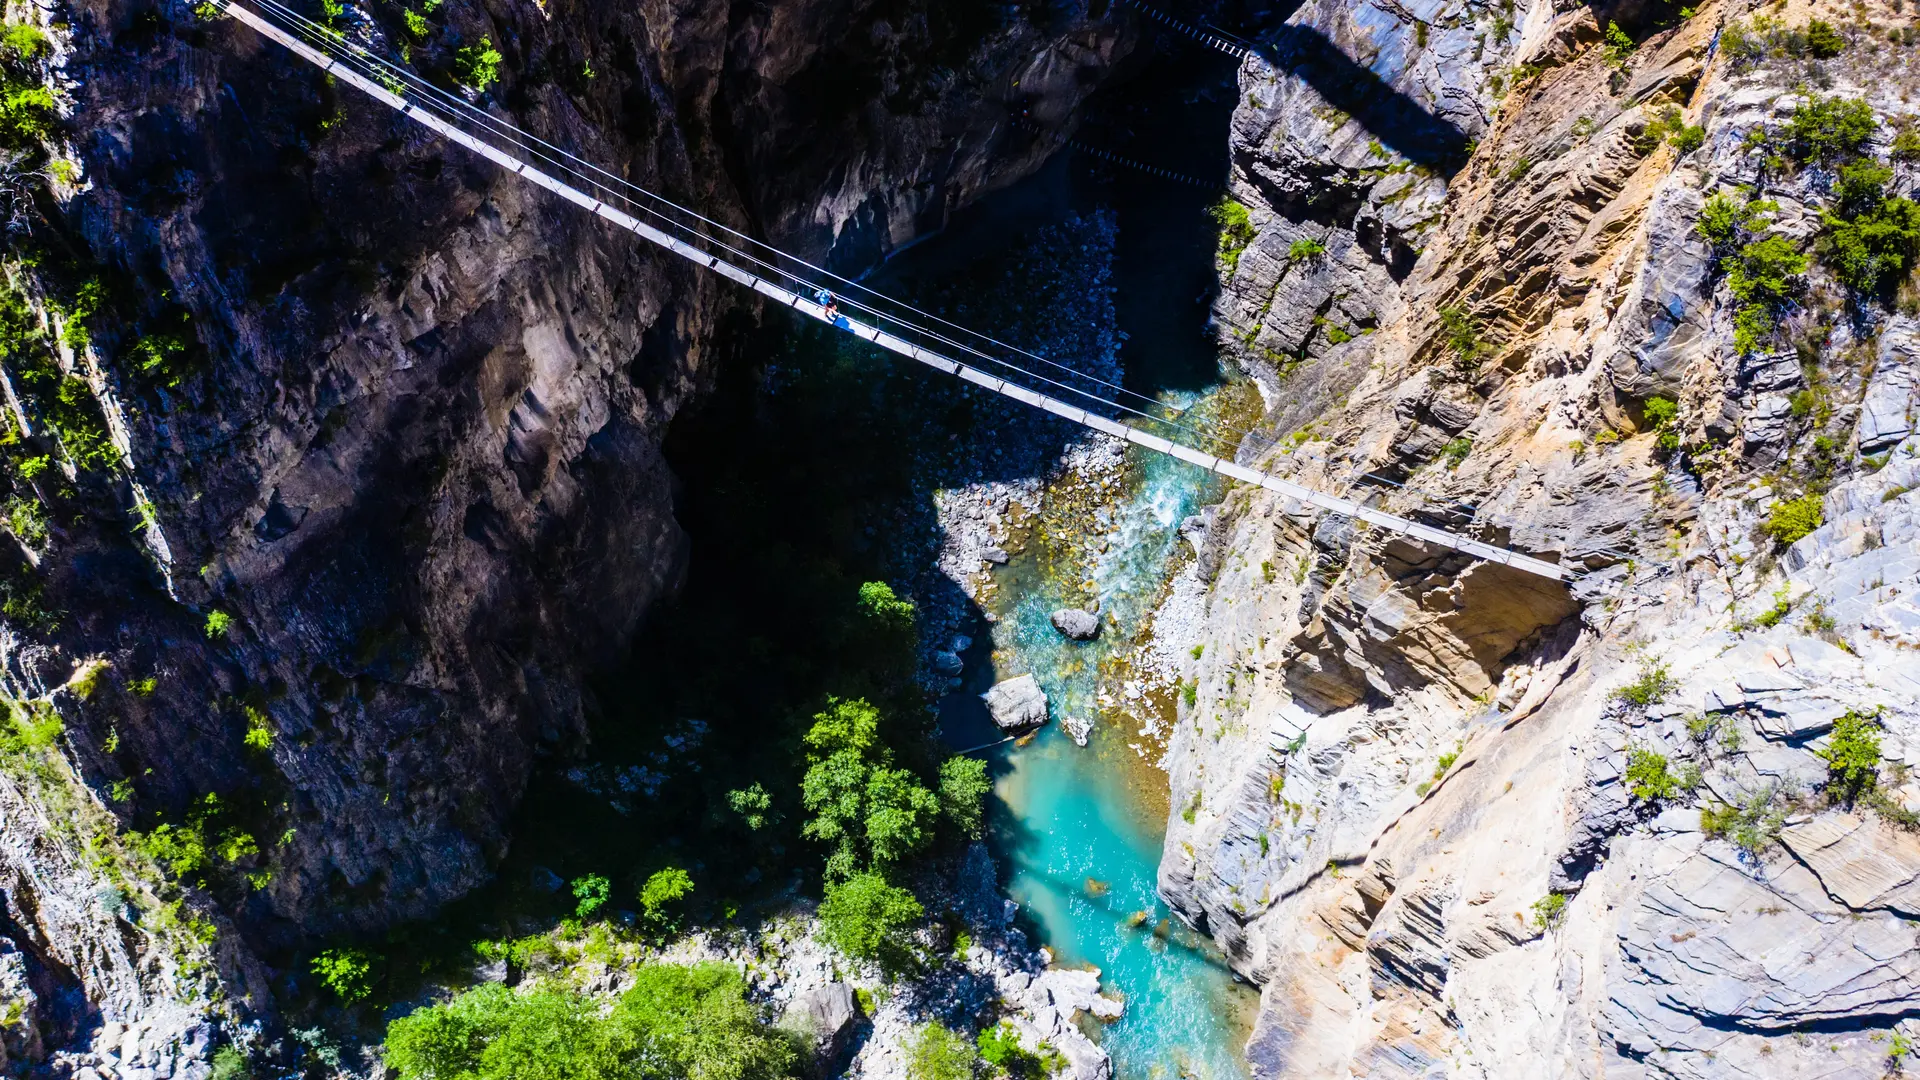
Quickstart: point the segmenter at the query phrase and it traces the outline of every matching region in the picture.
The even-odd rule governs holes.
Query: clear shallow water
[[[1148,705],[1121,701],[1126,654],[1159,600],[1180,546],[1179,523],[1220,495],[1217,477],[1174,459],[1132,448],[1121,493],[1100,512],[1064,523],[1065,540],[1049,542],[1043,530],[995,576],[987,608],[998,620],[966,656],[965,687],[941,702],[943,736],[955,747],[977,746],[997,736],[977,695],[999,680],[1031,672],[1049,696],[1053,721],[1026,745],[1003,745],[991,751],[996,778],[993,843],[1008,894],[1018,903],[1034,940],[1052,950],[1058,964],[1098,966],[1106,990],[1126,1000],[1123,1017],[1093,1033],[1113,1056],[1116,1080],[1246,1080],[1242,1050],[1258,1003],[1254,990],[1233,978],[1209,943],[1183,928],[1157,897],[1155,884],[1167,812],[1166,779],[1128,744],[1147,742],[1117,705],[1146,712]],[[956,216],[949,231],[903,259],[899,270],[934,275],[953,272],[1042,223],[1101,207],[1117,214],[1118,242],[1112,280],[1125,384],[1192,411],[1192,419],[1231,408],[1235,393],[1222,391],[1218,355],[1206,330],[1216,237],[1205,208],[1218,194],[1127,172],[1102,170],[1061,155],[1043,173]],[[1224,174],[1227,123],[1239,95],[1232,71],[1191,50],[1153,60],[1153,69],[1089,114],[1088,140],[1201,175]],[[1092,595],[1107,626],[1093,643],[1070,643],[1050,627],[1054,609],[1085,604]],[[1076,747],[1058,722],[1068,715],[1095,720],[1089,746]]]
[[[1051,611],[1086,600],[1079,574],[1063,575],[1052,568],[1073,562],[1062,549],[1094,544],[1103,530],[1091,529],[1053,548],[1040,539],[995,573],[991,657],[977,657],[976,677],[953,704],[944,729],[956,744],[990,730],[970,702],[977,687],[1030,671],[1048,694],[1055,719],[1029,743],[995,750],[1000,818],[995,836],[1009,895],[1019,903],[1036,939],[1053,950],[1058,964],[1098,966],[1107,989],[1126,999],[1125,1015],[1098,1035],[1114,1059],[1118,1080],[1244,1080],[1241,1052],[1256,997],[1252,989],[1235,981],[1209,943],[1177,922],[1154,892],[1167,804],[1164,775],[1141,759],[1129,743],[1143,741],[1125,714],[1101,706],[1103,686],[1110,704],[1125,673],[1122,657],[1151,614],[1178,546],[1180,521],[1218,495],[1213,475],[1167,457],[1136,450],[1129,454],[1125,492],[1111,509],[1107,552],[1094,559],[1091,573],[1103,617],[1113,618],[1093,643],[1072,643],[1052,629]],[[1057,722],[1068,714],[1098,718],[1086,749],[1075,745]]]

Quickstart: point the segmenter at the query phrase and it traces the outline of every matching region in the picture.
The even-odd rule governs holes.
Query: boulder
[[[994,722],[1001,730],[1011,732],[1024,731],[1044,724],[1048,716],[1048,700],[1031,673],[998,683],[984,695],[989,712]]]
[[[981,554],[983,559],[987,562],[994,565],[1006,565],[1010,560],[1009,553],[998,547],[990,547],[983,550]]]
[[[1098,636],[1100,629],[1100,621],[1097,615],[1081,609],[1067,608],[1055,611],[1051,616],[1051,623],[1058,632],[1069,639],[1077,641],[1089,641]]]
[[[1087,745],[1094,722],[1088,717],[1076,715],[1064,717],[1061,722],[1062,728],[1077,745],[1083,747]]]
[[[956,676],[961,674],[964,668],[963,660],[957,653],[948,651],[936,651],[931,656],[930,663],[933,670],[941,675],[950,676]]]
[[[824,1074],[832,1072],[851,1041],[860,1019],[851,985],[837,981],[797,994],[782,1013],[778,1026],[799,1037],[803,1044],[810,1048],[816,1064]]]

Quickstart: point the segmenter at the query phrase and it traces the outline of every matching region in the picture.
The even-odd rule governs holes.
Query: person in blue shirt
[[[816,292],[815,299],[824,309],[824,317],[831,324],[837,324],[838,318],[837,299],[829,290],[821,289]]]

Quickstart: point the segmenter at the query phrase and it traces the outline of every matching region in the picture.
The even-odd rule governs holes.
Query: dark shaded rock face
[[[8,627],[3,645],[9,693],[44,695],[90,656],[110,664],[97,692],[62,700],[69,751],[90,786],[133,780],[121,821],[143,825],[212,790],[263,808],[256,836],[291,836],[271,852],[272,883],[254,893],[242,920],[271,940],[375,927],[424,914],[482,880],[536,755],[579,738],[587,711],[582,674],[619,657],[648,607],[673,588],[686,555],[658,442],[676,410],[705,386],[759,309],[750,297],[434,138],[229,21],[202,22],[183,7],[82,3],[56,41],[80,172],[52,219],[79,271],[109,286],[88,347],[64,359],[92,383],[127,460],[127,478],[93,493],[89,511],[55,532],[40,568],[58,628]],[[583,5],[447,1],[411,50],[420,71],[448,72],[457,49],[491,41],[506,59],[482,105],[648,188],[844,270],[868,266],[979,194],[1032,170],[1045,148],[1002,137],[1009,99],[1065,117],[1126,48],[1119,26],[1066,13],[1044,28],[1002,10],[926,2]],[[187,338],[188,372],[173,384],[137,372],[138,341],[164,329]],[[398,10],[348,10],[341,23],[352,36],[399,51]],[[26,841],[0,850],[0,877],[37,876]],[[246,751],[242,733],[265,722],[272,746]],[[209,635],[213,611],[232,616],[230,631]]]

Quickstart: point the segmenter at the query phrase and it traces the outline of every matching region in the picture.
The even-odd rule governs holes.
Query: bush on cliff
[[[401,1080],[775,1080],[795,1075],[799,1054],[786,1036],[769,1028],[746,999],[744,983],[734,969],[717,963],[692,966],[656,964],[640,968],[635,983],[606,1014],[592,998],[568,990],[543,988],[524,994],[499,984],[487,984],[392,1022],[387,1030],[384,1060]]]

